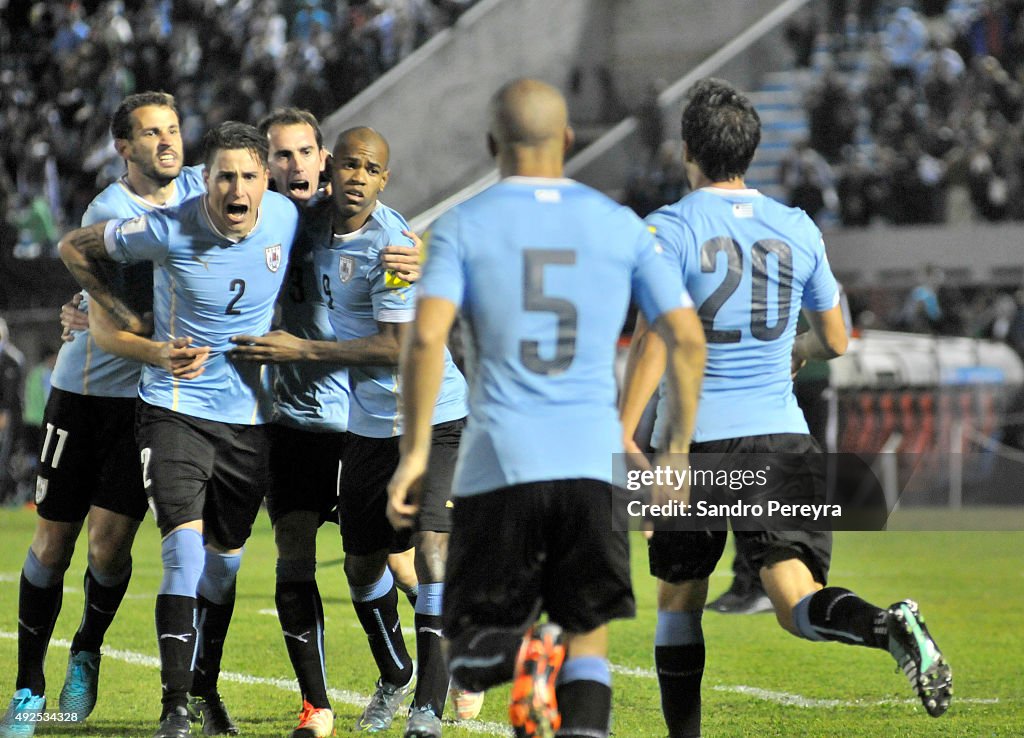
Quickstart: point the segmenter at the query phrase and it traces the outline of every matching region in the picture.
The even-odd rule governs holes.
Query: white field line
[[[221,680],[240,684],[272,687],[299,695],[297,681],[293,678],[282,678],[260,677],[239,672],[223,671],[220,675]],[[105,658],[121,661],[132,665],[159,669],[160,663],[157,657],[121,649],[104,647],[103,654]],[[458,723],[461,729],[484,735],[511,736],[512,732],[510,728],[502,724],[492,722],[473,720]],[[365,706],[371,696],[347,690],[329,689],[328,694],[333,701],[361,708]],[[64,639],[52,639],[50,645],[68,649],[71,642]],[[6,631],[0,631],[0,639],[17,640],[17,634]]]

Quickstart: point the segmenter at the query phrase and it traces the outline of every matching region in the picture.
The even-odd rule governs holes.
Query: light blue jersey
[[[111,397],[133,397],[137,395],[141,369],[141,364],[101,351],[87,330],[73,332],[73,340],[61,346],[52,378],[52,385],[66,391],[84,395]],[[82,219],[82,227],[113,219],[128,218],[162,209],[135,194],[123,178],[107,186],[90,204]],[[151,311],[153,290],[152,268],[147,264],[115,267],[115,292],[131,307],[141,313]],[[205,192],[201,166],[183,168],[175,182],[174,193],[165,208],[175,206]],[[87,311],[87,297],[80,308]]]
[[[348,429],[349,401],[349,386],[348,369],[320,362],[292,362],[277,366],[275,421],[288,427],[309,431],[330,432],[343,432]],[[321,294],[321,284],[314,259],[314,250],[324,237],[330,239],[330,215],[334,207],[329,200],[321,204],[308,204],[302,211],[298,233],[289,262],[287,279],[279,301],[281,309],[281,328],[301,338],[319,341],[334,341],[335,337],[328,310]]]
[[[461,307],[475,351],[469,417],[462,439],[453,488],[456,495],[467,496],[526,482],[578,478],[612,481],[614,454],[622,452],[622,432],[616,407],[617,391],[613,370],[618,340],[632,296],[651,322],[668,310],[691,305],[678,274],[666,268],[651,234],[637,216],[600,193],[573,180],[509,177],[440,217],[428,235],[424,276],[418,284],[422,295],[443,298]]]
[[[802,210],[783,205],[753,190],[704,188],[654,212],[647,218],[666,254],[681,271],[686,287],[696,302],[706,335],[708,352],[694,436],[695,442],[777,433],[808,433],[808,427],[792,392],[791,357],[800,307],[821,313],[838,304],[838,286],[828,264],[821,232]],[[654,432],[655,446],[664,445],[663,400]]]
[[[298,219],[297,209],[286,197],[267,191],[262,201],[254,229],[239,242],[217,231],[206,209],[206,197],[195,198],[178,207],[118,222],[106,232],[107,249],[115,260],[127,263],[143,261],[154,262],[154,340],[163,341],[178,337],[192,337],[194,346],[210,346],[211,352],[205,363],[205,372],[196,379],[179,380],[162,368],[145,366],[138,395],[148,403],[192,416],[225,423],[256,425],[270,421],[273,407],[271,372],[267,367],[229,358],[232,335],[263,335],[270,329],[274,306],[284,278]]]
[[[336,338],[343,341],[374,335],[378,332],[377,323],[411,322],[415,316],[415,287],[388,274],[380,262],[380,250],[390,244],[412,244],[401,232],[409,228],[402,215],[378,202],[375,210],[362,228],[350,234],[335,236],[330,232],[329,219],[318,240],[324,245],[315,251],[315,262]],[[393,366],[381,367],[359,366],[349,368],[350,392],[349,431],[364,437],[385,438],[400,435],[402,431],[402,416],[399,410],[398,368]],[[433,425],[464,418],[467,413],[465,381],[446,349],[444,377],[433,417]]]

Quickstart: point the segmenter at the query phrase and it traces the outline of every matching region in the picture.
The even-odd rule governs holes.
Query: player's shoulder
[[[388,245],[412,245],[411,239],[402,232],[411,230],[409,224],[398,211],[378,201],[368,223],[367,231],[371,238],[371,243],[367,246],[373,251],[378,251]]]
[[[180,189],[180,200],[183,202],[205,192],[205,184],[203,176],[204,165],[193,165],[183,167],[176,181],[177,185]]]
[[[297,206],[288,198],[276,192],[268,190],[264,195],[261,205],[265,210],[265,216],[269,217],[275,225],[285,229],[289,229],[293,232],[298,222],[299,214]]]
[[[794,241],[807,245],[813,249],[823,245],[822,233],[812,218],[801,208],[788,205],[764,195],[762,209],[764,219],[779,230],[785,233]]]

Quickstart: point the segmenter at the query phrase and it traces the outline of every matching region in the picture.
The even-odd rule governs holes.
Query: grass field
[[[709,655],[704,684],[704,736],[865,736],[1023,736],[1024,722],[1024,531],[1011,532],[915,532],[845,533],[836,536],[831,580],[882,606],[907,596],[918,599],[933,633],[954,668],[954,705],[943,719],[928,718],[887,653],[835,644],[813,644],[784,634],[770,615],[728,616],[708,613],[704,620]],[[269,521],[261,514],[240,575],[234,620],[227,644],[221,690],[244,735],[254,738],[289,736],[300,704],[273,607],[274,555]],[[145,522],[135,548],[135,572],[126,600],[105,642],[99,705],[86,724],[42,725],[36,735],[148,737],[154,732],[159,711],[159,685],[152,603],[160,578],[158,534],[150,519]],[[638,537],[633,554],[639,618],[614,625],[611,655],[614,673],[613,735],[630,738],[665,736],[652,669],[652,641],[655,616],[652,581],[646,572],[646,550]],[[321,532],[319,581],[327,615],[328,670],[339,735],[348,735],[376,678],[365,640],[352,612],[340,564],[341,551],[336,528],[327,525]],[[17,579],[34,526],[33,511],[3,509],[0,516],[0,692],[9,700],[16,668]],[[85,550],[79,550],[66,580],[64,603],[46,669],[52,711],[63,680],[68,644],[81,616]],[[505,734],[506,690],[493,690],[478,721],[445,727],[446,738]],[[712,597],[728,585],[726,561],[712,579]],[[401,736],[404,721],[398,720],[388,735]],[[403,624],[411,625],[411,611],[403,605]]]

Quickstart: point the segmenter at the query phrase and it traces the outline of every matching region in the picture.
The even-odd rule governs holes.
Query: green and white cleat
[[[99,653],[84,651],[70,654],[63,688],[59,696],[59,708],[61,712],[75,715],[75,721],[84,721],[94,709],[97,699],[100,661],[101,657]]]
[[[889,651],[907,677],[929,715],[937,718],[947,712],[952,696],[952,671],[931,636],[919,611],[917,603],[911,600],[905,600],[888,607]]]

